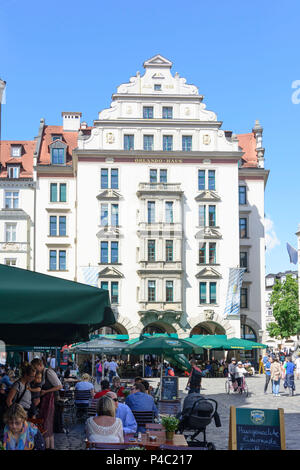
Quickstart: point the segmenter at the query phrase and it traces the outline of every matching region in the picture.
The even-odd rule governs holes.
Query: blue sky
[[[3,107],[2,139],[31,139],[37,134],[40,117],[44,117],[47,124],[61,124],[61,110],[82,111],[84,120],[91,124],[101,109],[109,107],[112,95],[120,83],[126,82],[138,70],[143,71],[142,62],[158,53],[173,61],[173,70],[200,88],[199,92],[204,95],[207,108],[216,112],[224,127],[238,133],[251,132],[255,119],[259,119],[264,128],[265,166],[271,170],[266,192],[265,213],[269,220],[271,248],[266,255],[266,273],[297,268],[289,262],[285,242],[297,247],[296,233],[300,217],[298,212],[300,160],[300,104],[292,103],[292,82],[300,80],[299,33],[300,1],[281,2],[277,0],[243,2],[234,0],[209,2],[198,0],[184,2],[177,0],[142,2],[136,0],[107,2],[91,0],[87,3],[76,0],[64,2],[53,0],[48,4],[36,1],[1,0],[0,57],[0,77],[7,81],[6,103]]]

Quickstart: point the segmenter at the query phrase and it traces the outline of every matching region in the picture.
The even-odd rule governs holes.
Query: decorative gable
[[[111,226],[106,226],[108,227],[104,227],[96,234],[97,238],[102,239],[115,239],[122,238],[122,237],[119,230],[118,229]]]
[[[195,198],[196,201],[199,202],[219,202],[221,199],[215,191],[209,190],[203,190],[205,191],[201,191]]]
[[[98,275],[99,279],[106,278],[123,278],[124,276],[122,273],[113,267],[107,267],[100,271]]]
[[[158,54],[144,62],[143,66],[145,67],[143,68],[154,67],[166,67],[171,68],[173,64],[171,64],[173,63],[159,54]]]
[[[119,200],[121,199],[121,195],[116,191],[112,189],[107,189],[98,195],[97,198],[99,200]]]
[[[204,228],[198,231],[195,236],[196,239],[221,239],[222,237],[221,233],[216,228],[210,227],[204,227]]]
[[[221,279],[222,277],[220,273],[214,269],[210,267],[206,267],[200,271],[199,272],[196,276],[197,279],[203,278],[208,279],[212,279],[210,278],[217,279]]]

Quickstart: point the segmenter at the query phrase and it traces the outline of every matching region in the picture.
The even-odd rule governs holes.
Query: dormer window
[[[154,84],[154,91],[161,91],[161,84]]]
[[[8,166],[8,178],[14,179],[19,178],[20,171],[20,167],[18,166]]]
[[[21,157],[22,145],[11,145],[11,156],[14,157]]]
[[[50,145],[51,160],[51,164],[56,165],[65,165],[66,163],[66,155],[67,145],[60,140],[54,140]]]

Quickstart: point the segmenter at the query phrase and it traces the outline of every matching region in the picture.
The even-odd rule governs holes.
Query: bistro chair
[[[154,420],[155,416],[153,411],[139,411],[131,410],[134,416],[138,426],[138,431],[140,427],[141,428],[145,428],[146,423],[154,423]]]
[[[91,398],[91,394],[90,390],[75,390],[75,397],[76,415],[79,420],[86,420],[88,416],[89,401]],[[78,403],[78,401],[84,401],[87,403]]]
[[[95,399],[93,398],[89,400],[89,403],[87,413],[88,417],[91,417],[96,416],[97,412],[97,406],[99,399]]]

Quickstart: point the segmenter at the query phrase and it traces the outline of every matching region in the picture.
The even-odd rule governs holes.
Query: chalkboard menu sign
[[[162,379],[162,389],[161,400],[172,400],[177,399],[178,395],[178,377],[174,376],[163,376]]]
[[[284,414],[282,409],[259,409],[239,408],[231,407],[230,412],[229,448],[229,450],[280,450],[285,449]]]

